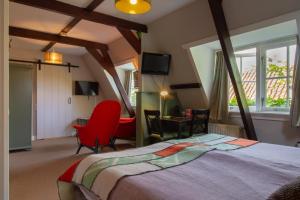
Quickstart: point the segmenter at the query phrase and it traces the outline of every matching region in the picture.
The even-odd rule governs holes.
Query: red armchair
[[[136,134],[136,118],[120,118],[119,123],[119,125],[117,130],[114,135],[114,140],[117,139],[131,139],[135,138]]]
[[[77,131],[77,135],[79,139],[79,146],[76,154],[78,154],[81,148],[86,147],[98,154],[99,146],[112,145],[112,139],[118,127],[120,117],[121,107],[119,102],[111,100],[107,100],[98,104],[95,108],[90,119],[89,120],[86,126],[81,126],[77,125],[73,126]]]

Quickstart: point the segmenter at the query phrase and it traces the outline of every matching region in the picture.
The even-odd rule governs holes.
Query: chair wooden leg
[[[114,150],[117,150],[115,144],[116,138],[112,137],[114,138],[110,138],[110,142],[109,146]]]
[[[94,151],[95,154],[98,154],[99,152],[99,142],[97,137],[96,139]]]
[[[80,154],[79,153],[83,145],[80,144],[76,152],[76,154]]]

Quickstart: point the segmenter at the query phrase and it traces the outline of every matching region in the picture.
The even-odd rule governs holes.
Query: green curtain
[[[215,72],[213,84],[212,91],[210,99],[210,120],[213,122],[226,122],[228,118],[228,76],[227,69],[223,54],[220,50],[219,52],[216,53]]]
[[[293,94],[291,108],[291,119],[292,127],[300,127],[300,47],[299,38],[298,38],[296,54],[295,66],[294,70],[293,89]]]

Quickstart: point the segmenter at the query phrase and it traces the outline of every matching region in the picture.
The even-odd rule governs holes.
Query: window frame
[[[282,113],[290,111],[290,107],[266,107],[265,102],[264,102],[266,98],[267,94],[266,83],[267,78],[266,75],[266,64],[267,50],[272,49],[283,47],[287,47],[287,76],[282,78],[284,78],[287,80],[287,100],[289,100],[289,78],[293,78],[290,74],[290,46],[297,44],[297,40],[296,36],[291,36],[273,40],[267,41],[249,45],[240,47],[234,49],[235,52],[256,48],[256,106],[249,106],[251,112],[267,112]],[[238,106],[232,106],[228,105],[229,112],[235,112],[239,110]],[[242,69],[242,64],[240,64],[240,68]],[[242,63],[242,59],[240,59],[240,63]],[[242,58],[243,56],[237,56]],[[276,77],[277,79],[281,77]],[[235,57],[237,58],[236,54]]]

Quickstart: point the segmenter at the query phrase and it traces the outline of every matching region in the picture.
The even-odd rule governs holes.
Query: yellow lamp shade
[[[149,11],[150,11],[151,7],[151,0],[115,0],[115,5],[117,9],[125,13],[130,14],[143,14]]]
[[[54,52],[45,52],[44,56],[44,60],[46,63],[61,64],[62,64],[62,54],[58,53],[53,51]]]

